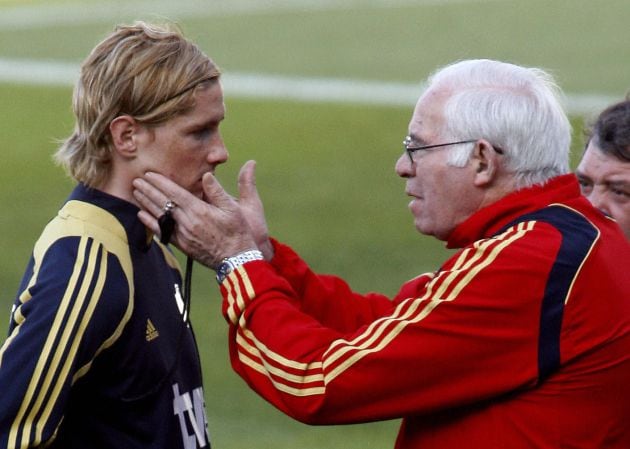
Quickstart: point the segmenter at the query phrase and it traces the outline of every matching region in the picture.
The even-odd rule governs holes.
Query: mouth
[[[420,212],[423,207],[423,199],[420,195],[413,193],[409,191],[406,191],[406,195],[410,198],[408,205],[409,210],[413,213],[412,214],[416,215]]]
[[[201,198],[203,194],[203,186],[202,179],[200,176],[193,184],[191,188],[191,193],[192,193],[196,196]]]
[[[214,175],[215,170],[214,167],[212,167],[200,173],[199,173],[198,177],[197,182],[201,183],[204,175],[207,173],[210,173]]]
[[[413,193],[411,191],[407,190],[406,189],[405,194],[408,196],[414,199],[421,199],[421,196]]]
[[[192,193],[196,196],[202,199],[204,198],[203,180],[203,176],[207,173],[215,174],[215,168],[214,166],[209,169],[208,170],[201,173],[198,178],[194,183],[193,188],[194,189]]]

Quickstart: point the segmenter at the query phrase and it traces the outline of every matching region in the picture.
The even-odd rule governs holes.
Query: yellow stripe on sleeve
[[[473,247],[462,251],[451,270],[439,273],[430,281],[423,296],[402,301],[391,316],[382,318],[370,324],[363,333],[355,337],[352,341],[338,340],[332,343],[320,363],[310,364],[289,360],[271,350],[260,342],[246,326],[245,320],[241,318],[240,327],[247,339],[239,336],[237,343],[240,348],[239,357],[244,363],[256,370],[267,374],[278,389],[294,395],[304,395],[303,389],[282,385],[275,379],[282,379],[293,384],[305,384],[320,380],[322,375],[326,384],[330,382],[368,354],[382,350],[409,325],[420,322],[431,314],[439,304],[456,299],[464,288],[485,268],[489,266],[504,249],[533,229],[535,221],[517,225],[497,237],[481,241]],[[246,271],[242,270],[239,274],[243,280],[243,286],[249,281]],[[275,364],[272,368],[265,363],[265,359],[273,360]],[[251,357],[256,357],[262,360],[262,364],[254,361]],[[238,297],[242,295],[240,291],[232,292]],[[301,375],[294,374],[297,369],[302,371]],[[319,371],[316,375],[313,370]]]
[[[37,393],[39,381],[43,377],[44,369],[48,362],[52,354],[53,358],[59,351],[63,351],[64,347],[59,347],[56,352],[52,352],[52,348],[59,332],[64,329],[63,320],[69,305],[70,298],[75,291],[84,262],[84,257],[86,248],[87,238],[84,237],[80,240],[77,258],[63,298],[52,325],[37,363],[22,403],[11,428],[9,435],[9,446],[22,448],[23,444],[18,444],[18,440],[30,436],[32,411],[27,419],[26,414],[27,410],[31,405]],[[19,432],[24,436],[20,438]]]
[[[91,320],[102,293],[106,278],[107,270],[107,254],[99,244],[99,247],[91,251],[90,258],[91,266],[87,269],[93,274],[88,278],[87,276],[83,284],[80,295],[82,304],[87,298],[88,302],[85,312],[81,318],[78,329],[74,334],[70,347],[70,351],[66,357],[65,362],[55,384],[51,395],[47,405],[40,419],[42,425],[37,426],[35,444],[40,444],[42,439],[43,423],[47,422],[52,412],[53,405],[56,401],[60,394],[66,378],[69,374],[74,360],[88,325]],[[87,297],[87,291],[94,277],[96,274],[96,284],[93,292],[91,296]],[[97,259],[97,250],[100,254],[100,267],[95,271],[92,265]],[[79,317],[77,312],[76,317],[72,318],[73,326]],[[75,310],[79,308],[75,305]],[[64,346],[69,343],[64,342]],[[67,331],[71,329],[68,326]],[[69,340],[70,334],[67,335]]]

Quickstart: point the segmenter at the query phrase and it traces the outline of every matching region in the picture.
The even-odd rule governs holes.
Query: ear
[[[113,145],[116,152],[118,154],[124,158],[131,158],[135,157],[137,149],[136,141],[139,125],[134,118],[128,115],[124,115],[117,117],[110,123],[109,128],[112,138]]]
[[[474,185],[478,187],[488,187],[495,181],[498,174],[498,154],[490,143],[484,139],[480,139],[476,144],[471,157],[472,166],[475,171],[474,180]]]

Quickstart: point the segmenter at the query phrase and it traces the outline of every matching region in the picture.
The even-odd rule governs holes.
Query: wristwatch
[[[219,284],[236,268],[248,262],[259,260],[264,260],[262,252],[258,250],[249,250],[237,254],[234,256],[228,257],[223,259],[216,269],[216,279]]]

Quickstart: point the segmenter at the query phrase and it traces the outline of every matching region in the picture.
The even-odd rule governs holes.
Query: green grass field
[[[117,22],[164,17],[174,18],[229,75],[233,72],[419,83],[435,67],[461,58],[488,57],[547,68],[555,74],[562,87],[571,95],[590,95],[621,98],[627,90],[629,69],[627,24],[630,8],[625,1],[560,0],[484,1],[358,1],[320,2],[303,0],[267,2],[268,9],[260,10],[260,2],[218,1],[217,5],[229,5],[222,14],[185,9],[201,3],[182,1],[178,13],[159,12],[164,3],[41,1],[24,2],[0,0],[0,59],[78,62]],[[415,233],[404,193],[404,182],[393,173],[412,107],[254,99],[235,96],[226,97],[228,116],[222,129],[231,161],[219,170],[220,180],[233,192],[237,170],[250,157],[258,161],[258,185],[264,201],[272,234],[296,247],[316,270],[343,275],[359,291],[377,290],[393,295],[400,283],[421,272],[435,269],[448,254],[441,243]],[[14,80],[0,83],[0,132],[3,154],[0,166],[0,244],[4,255],[0,260],[0,316],[7,319],[17,286],[35,239],[72,187],[72,182],[50,161],[58,140],[66,136],[74,125],[70,108],[71,86],[35,85]],[[202,354],[209,425],[215,449],[393,448],[397,421],[349,426],[311,427],[292,421],[255,396],[228,366],[225,322],[221,316],[219,296],[211,273],[197,264],[193,284],[193,318]],[[582,144],[583,116],[574,114],[574,165]],[[43,7],[62,7],[68,12],[56,21],[41,12]],[[30,12],[31,22],[20,22],[18,11]],[[72,12],[84,8],[89,12],[72,19]]]

